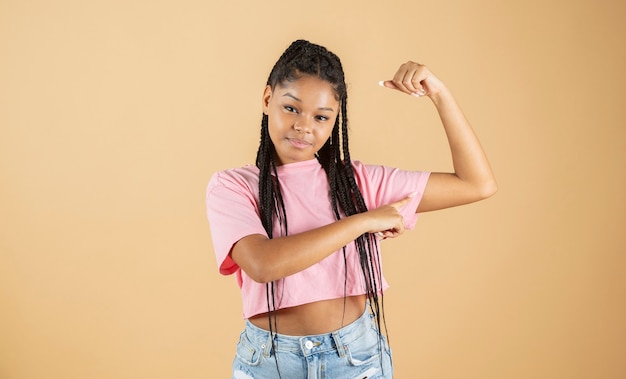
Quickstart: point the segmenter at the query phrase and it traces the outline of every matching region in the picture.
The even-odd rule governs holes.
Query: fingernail
[[[411,93],[412,96],[416,97],[420,97],[423,95],[419,93]]]
[[[410,198],[412,198],[416,196],[417,195],[417,191],[411,193],[407,196]]]
[[[379,86],[384,87],[384,85],[385,81],[382,80],[378,82]]]

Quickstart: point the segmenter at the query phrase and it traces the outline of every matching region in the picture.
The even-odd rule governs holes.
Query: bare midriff
[[[282,334],[294,336],[300,336],[322,334],[333,332],[357,320],[363,313],[365,309],[366,299],[365,295],[345,297],[345,312],[344,309],[344,298],[325,300],[288,308],[282,309],[276,312],[276,327],[272,326],[272,331]],[[249,318],[249,321],[254,325],[265,330],[270,330],[268,314],[264,313]],[[272,324],[274,321],[274,313],[272,313]]]

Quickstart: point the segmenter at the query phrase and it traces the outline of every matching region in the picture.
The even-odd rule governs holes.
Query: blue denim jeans
[[[391,351],[385,337],[380,338],[378,329],[368,308],[362,316],[352,323],[332,333],[306,336],[290,336],[279,334],[274,334],[274,347],[268,331],[259,328],[246,321],[246,328],[241,334],[232,368],[232,379],[271,379],[278,378],[287,379],[388,379],[392,377]]]

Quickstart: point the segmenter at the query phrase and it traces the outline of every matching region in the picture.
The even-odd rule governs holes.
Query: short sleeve
[[[254,190],[246,180],[232,172],[224,171],[213,175],[207,187],[206,196],[206,206],[215,253],[220,274],[229,275],[238,271],[239,267],[230,257],[231,250],[235,243],[246,236],[254,234],[267,235],[261,223]]]
[[[430,174],[430,172],[416,171],[410,171],[379,165],[365,165],[358,161],[353,161],[354,172],[369,209],[374,209],[379,207],[402,199],[412,194],[414,194],[410,201],[400,210],[403,216],[406,229],[411,229],[415,226],[418,216],[416,212],[418,206],[423,196]]]

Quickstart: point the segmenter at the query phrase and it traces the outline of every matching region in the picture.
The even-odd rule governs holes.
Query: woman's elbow
[[[496,181],[492,179],[492,180],[482,183],[482,184],[479,188],[477,195],[479,198],[478,200],[483,200],[488,198],[492,196],[496,193],[498,189]]]
[[[271,270],[263,269],[252,269],[248,268],[247,270],[243,270],[249,278],[260,284],[264,284],[269,283],[277,279]]]
[[[277,265],[271,263],[264,259],[260,259],[249,260],[245,262],[241,268],[249,278],[258,283],[263,284],[269,283],[273,281],[277,280],[284,276],[279,272]]]
[[[278,266],[272,261],[268,255],[262,253],[264,250],[261,244],[267,240],[267,237],[254,235],[245,237],[235,244],[231,252],[231,258],[249,278],[258,283],[264,284],[279,279]]]

